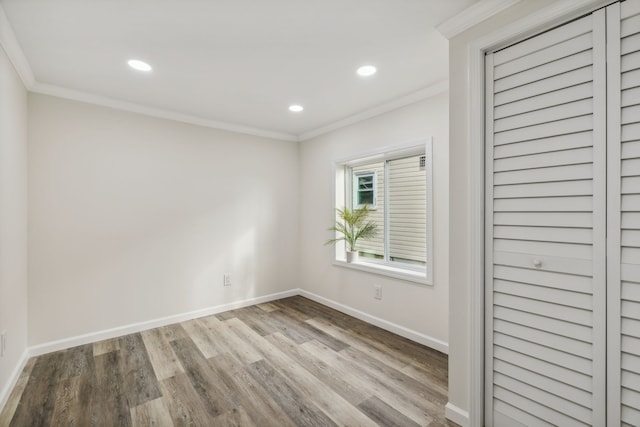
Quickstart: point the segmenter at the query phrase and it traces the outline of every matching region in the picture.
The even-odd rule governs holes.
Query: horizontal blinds
[[[595,120],[600,120],[594,107],[595,84],[593,17],[588,16],[495,53],[487,59],[491,90],[488,94],[488,185],[487,233],[490,238],[491,261],[487,267],[490,307],[491,340],[489,377],[492,417],[496,424],[510,419],[526,425],[548,425],[581,426],[594,424],[594,389],[598,387],[594,379],[597,353],[594,349],[594,274],[594,253],[602,243],[594,234],[596,212],[602,202],[598,189],[604,178],[594,160],[602,148],[594,145]]]

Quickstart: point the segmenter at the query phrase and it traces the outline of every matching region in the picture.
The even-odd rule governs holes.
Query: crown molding
[[[211,128],[245,134],[272,139],[288,141],[298,141],[297,136],[290,134],[277,132],[226,122],[212,120],[191,115],[183,114],[174,111],[151,107],[71,89],[55,85],[45,84],[36,82],[31,91],[35,93],[53,96],[130,112],[158,118],[170,120]]]
[[[31,68],[18,42],[14,32],[6,14],[1,5],[0,6],[0,44],[17,72],[26,88],[30,90],[35,85],[35,79]]]
[[[450,39],[477,24],[497,14],[520,1],[521,0],[482,0],[467,8],[458,14],[437,26],[436,28],[445,38]]]
[[[365,120],[382,114],[426,99],[441,93],[447,92],[449,88],[448,80],[444,80],[437,83],[391,101],[337,121],[330,124],[298,135],[298,141],[304,141],[315,137]]]
[[[159,118],[166,119],[206,127],[272,139],[291,141],[298,141],[297,137],[292,134],[276,132],[242,125],[238,124],[212,120],[194,116],[128,102],[54,85],[41,83],[37,81],[26,57],[18,42],[4,9],[0,6],[0,45],[6,53],[27,90],[33,92],[112,108]]]
[[[35,77],[30,65],[19,44],[4,10],[0,3],[0,45],[4,50],[20,77],[28,91],[77,101],[164,119],[216,129],[267,138],[288,141],[303,141],[329,132],[376,116],[420,101],[438,94],[448,91],[448,81],[445,80],[416,91],[410,94],[329,124],[325,126],[296,135],[288,133],[278,132],[228,122],[218,121],[168,110],[120,100],[60,86],[38,82]],[[521,0],[483,0],[479,3],[514,3]]]

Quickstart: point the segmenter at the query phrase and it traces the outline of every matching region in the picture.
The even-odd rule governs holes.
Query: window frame
[[[373,203],[369,204],[368,205],[371,210],[377,210],[377,197],[378,193],[377,184],[377,171],[373,170],[374,171],[364,171],[354,172],[353,176],[357,178],[356,180],[352,180],[351,203],[351,207],[354,209],[362,208],[365,204],[357,204],[357,199],[360,192],[358,179],[362,177],[372,176],[372,181]]]
[[[335,209],[350,205],[349,201],[353,202],[353,194],[354,188],[353,177],[354,173],[350,173],[349,169],[361,165],[380,162],[385,162],[385,169],[388,160],[392,160],[417,155],[426,155],[425,164],[426,196],[426,222],[425,226],[426,240],[426,265],[422,267],[395,261],[388,262],[388,236],[385,235],[385,249],[384,260],[366,259],[361,258],[357,263],[346,263],[346,245],[339,243],[335,244],[332,256],[332,265],[395,278],[424,285],[433,285],[433,174],[432,137],[423,139],[405,144],[389,146],[344,158],[333,163],[333,173],[334,181],[333,190],[332,223],[336,220]],[[385,172],[384,184],[386,189],[388,180]],[[385,224],[390,223],[386,217]],[[385,211],[385,218],[389,213]]]

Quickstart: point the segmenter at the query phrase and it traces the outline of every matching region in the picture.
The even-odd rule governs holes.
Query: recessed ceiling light
[[[377,71],[376,67],[372,65],[366,65],[359,67],[357,70],[357,74],[364,77],[370,76],[374,75]]]
[[[304,107],[300,105],[295,104],[289,106],[289,110],[292,112],[302,112],[304,109]]]
[[[130,67],[138,71],[147,72],[151,71],[152,67],[147,63],[143,61],[135,59],[132,59],[127,62]]]

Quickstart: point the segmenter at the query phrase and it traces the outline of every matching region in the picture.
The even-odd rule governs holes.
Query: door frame
[[[469,307],[468,338],[469,364],[469,427],[481,427],[484,422],[484,343],[485,331],[484,327],[485,313],[484,307],[485,279],[484,257],[485,253],[485,113],[485,53],[507,46],[517,41],[552,28],[560,24],[617,1],[605,0],[564,0],[559,2],[555,2],[533,14],[529,15],[480,38],[470,44],[468,60],[469,68],[468,115],[468,130],[469,154],[467,160],[468,176],[468,225],[470,230],[468,252]]]

